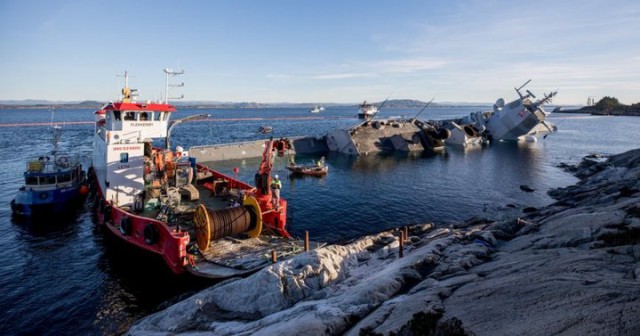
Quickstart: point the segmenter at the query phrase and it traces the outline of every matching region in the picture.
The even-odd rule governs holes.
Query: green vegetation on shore
[[[583,113],[588,113],[594,115],[617,115],[636,116],[640,116],[640,103],[636,103],[629,105],[621,104],[618,99],[613,97],[606,96],[592,106],[586,106],[574,112]]]

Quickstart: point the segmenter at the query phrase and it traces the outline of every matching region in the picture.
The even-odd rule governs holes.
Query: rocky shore
[[[478,219],[445,228],[435,228],[430,224],[409,227],[409,238],[404,244],[404,257],[399,257],[399,231],[390,231],[366,237],[341,245],[331,245],[270,266],[247,278],[227,280],[137,322],[127,333],[133,335],[328,335],[544,335],[557,334],[580,335],[636,335],[640,328],[640,150],[634,150],[605,159],[590,158],[570,169],[582,180],[575,185],[549,192],[558,202],[522,217],[500,222]]]

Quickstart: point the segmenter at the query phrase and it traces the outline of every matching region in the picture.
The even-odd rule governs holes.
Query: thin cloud
[[[330,74],[325,74],[308,76],[307,78],[314,79],[328,80],[337,79],[360,78],[366,78],[375,77],[378,75],[375,73],[334,73]]]
[[[369,78],[378,76],[378,73],[368,72],[357,73],[349,72],[343,73],[335,73],[315,74],[301,75],[279,74],[267,74],[266,77],[270,79],[307,79],[330,80],[340,79],[359,78]]]
[[[450,62],[441,59],[423,58],[416,58],[412,59],[389,60],[373,62],[370,66],[381,72],[388,73],[410,73],[427,70],[439,69],[444,67],[450,63]]]

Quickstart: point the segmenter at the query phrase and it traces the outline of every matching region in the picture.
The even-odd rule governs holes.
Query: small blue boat
[[[60,136],[60,127],[54,126],[54,149],[51,154],[28,161],[24,177],[24,184],[18,191],[15,199],[11,201],[12,212],[17,215],[28,216],[45,215],[55,213],[61,213],[73,209],[88,192],[88,188],[85,183],[86,178],[78,156],[61,154],[57,150],[57,143]]]

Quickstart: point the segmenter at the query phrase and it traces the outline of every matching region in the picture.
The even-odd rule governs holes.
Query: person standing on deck
[[[278,210],[279,206],[280,192],[280,190],[282,186],[281,182],[279,179],[278,175],[274,175],[274,176],[271,182],[272,200],[273,205],[276,210]]]

